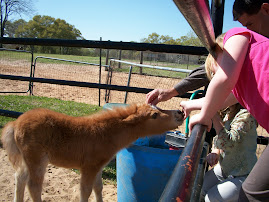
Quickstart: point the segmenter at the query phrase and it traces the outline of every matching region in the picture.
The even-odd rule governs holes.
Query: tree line
[[[85,40],[80,31],[73,26],[62,19],[56,19],[52,17],[44,15],[36,15],[30,20],[28,22],[23,19],[19,19],[14,21],[9,20],[10,16],[16,14],[18,15],[30,13],[34,13],[33,4],[32,0],[1,0],[0,3],[1,37],[31,38],[49,38],[60,39],[81,40]],[[198,46],[203,46],[201,42],[191,30],[186,36],[182,36],[176,39],[167,35],[160,35],[155,32],[151,34],[146,38],[142,38],[140,42],[148,43],[165,44],[183,45]],[[35,47],[35,51],[44,53],[67,54],[72,54],[91,55],[97,52],[93,50],[86,50],[81,48],[45,47],[39,47]]]
[[[190,31],[186,36],[182,36],[179,38],[175,39],[172,37],[168,35],[160,35],[155,32],[154,32],[147,37],[142,39],[141,42],[148,43],[164,44],[177,45],[195,46],[203,46],[203,45],[199,38],[195,35],[193,31]]]
[[[80,31],[73,26],[68,23],[64,20],[58,18],[58,19],[52,18],[54,17],[37,15],[27,22],[22,19],[17,20],[13,22],[9,21],[6,23],[5,36],[9,37],[24,38],[48,38],[61,39],[80,40],[84,39]],[[35,51],[44,53],[63,54],[81,54],[80,48],[76,48],[48,47],[43,46],[41,47],[35,47]]]
[[[72,25],[68,24],[65,20],[52,18],[54,17],[37,15],[33,17],[33,19],[28,22],[22,19],[17,20],[13,22],[9,21],[6,24],[5,35],[9,37],[14,37],[18,38],[22,37],[27,38],[47,38],[79,40],[84,40],[84,38],[79,30]],[[197,36],[195,36],[194,32],[190,31],[186,36],[182,36],[176,39],[168,35],[160,35],[155,32],[149,34],[147,38],[143,38],[140,42],[148,43],[165,44],[178,45],[199,46],[203,46],[201,42]]]

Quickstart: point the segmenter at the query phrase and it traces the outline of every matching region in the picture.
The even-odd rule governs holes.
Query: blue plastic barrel
[[[118,202],[154,202],[158,201],[168,181],[179,158],[182,150],[169,150],[169,147],[164,143],[165,139],[165,134],[160,136],[155,136],[144,138],[140,138],[134,143],[130,146],[118,152],[116,159],[117,173],[117,194]],[[137,142],[140,145],[136,145]]]
[[[154,202],[158,201],[168,181],[179,158],[181,154],[182,150],[169,150],[169,146],[165,144],[165,134],[155,136],[140,138],[127,148],[123,149],[117,153],[116,159],[117,179],[117,196],[118,202]],[[126,104],[114,103],[108,103],[103,106],[104,109],[111,109],[114,107],[121,107],[126,106]]]

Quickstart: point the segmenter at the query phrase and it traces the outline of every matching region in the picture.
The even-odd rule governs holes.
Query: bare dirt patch
[[[55,201],[59,202],[74,201],[79,201],[79,185],[80,175],[69,169],[60,168],[50,165],[49,165],[46,172],[45,179],[43,185],[42,195],[42,199],[44,202]],[[6,202],[9,201],[13,201],[15,185],[14,176],[14,170],[11,165],[6,154],[6,151],[1,148],[0,149],[1,168],[0,177],[0,201]],[[103,191],[104,202],[110,202],[117,201],[117,192],[116,185],[109,184],[105,184]],[[32,201],[29,194],[27,188],[24,197],[24,201],[28,202]],[[95,201],[93,192],[90,197],[89,201]]]

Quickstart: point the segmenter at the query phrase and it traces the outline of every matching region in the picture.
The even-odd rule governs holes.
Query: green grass
[[[63,101],[58,99],[52,98],[41,97],[31,96],[5,95],[7,96],[0,96],[0,109],[21,112],[25,112],[32,109],[37,108],[46,108],[73,116],[82,116],[92,114],[98,112],[103,108],[98,106],[81,103],[70,101]],[[103,174],[103,178],[105,183],[116,184],[116,167],[115,160],[112,160],[104,169]],[[10,121],[15,120],[14,118],[5,117],[0,115],[0,134],[4,125]]]
[[[25,96],[10,95],[6,96],[0,96],[0,109],[2,109],[20,112],[25,112],[31,109],[38,108],[43,107],[41,108],[46,108],[73,116],[81,116],[94,113],[100,110],[99,106],[85,104],[83,103],[79,103],[71,101],[63,101],[59,99],[31,96]],[[2,126],[9,121],[14,119],[1,116],[0,117],[0,127]]]

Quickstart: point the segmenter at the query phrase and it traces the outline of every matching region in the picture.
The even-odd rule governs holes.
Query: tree
[[[194,32],[190,31],[188,34],[187,32],[187,36],[183,36],[179,38],[180,43],[181,45],[194,46],[204,46],[200,40],[197,36],[195,36]]]
[[[23,28],[27,23],[25,20],[21,19],[15,21],[14,22],[10,21],[7,21],[5,31],[5,35],[9,37],[15,37],[16,32],[18,32],[18,30],[22,30]]]
[[[144,38],[140,41],[142,42],[147,43],[160,43],[160,38],[159,40],[160,35],[155,32],[154,32],[147,37],[149,38]]]
[[[24,14],[28,15],[33,13],[32,0],[0,0],[0,14],[1,28],[0,33],[1,31],[1,36],[2,38],[5,34],[5,28],[10,16],[14,15],[15,14],[21,15]]]
[[[164,44],[176,44],[176,41],[171,37],[167,35],[160,35],[155,32],[151,34],[147,37],[149,38],[145,38],[141,40],[141,42],[148,43]]]
[[[72,25],[68,24],[65,20],[52,18],[54,17],[37,15],[35,16],[34,16],[32,20],[31,20],[23,26],[18,27],[18,28],[15,34],[15,37],[40,38],[45,38],[66,39],[83,39],[81,32]]]
[[[198,37],[195,36],[194,32],[190,31],[187,35],[188,36],[181,36],[180,38],[174,39],[175,38],[168,36],[170,35],[160,35],[155,32],[151,34],[149,34],[148,38],[144,38],[140,41],[142,42],[147,43],[166,44],[177,45],[197,46],[203,46],[202,42],[200,41]]]
[[[19,26],[17,28],[15,33],[15,37],[34,38],[45,38],[64,39],[77,40],[81,40],[85,39],[82,36],[81,32],[72,25],[68,24],[65,20],[52,18],[54,17],[37,15],[32,18],[33,19],[28,22],[27,21],[24,25],[23,23]],[[78,54],[79,50],[79,49],[74,48],[60,47],[62,48],[54,47],[46,47],[45,46],[36,48],[39,51],[45,53],[50,53],[73,54]]]

